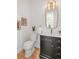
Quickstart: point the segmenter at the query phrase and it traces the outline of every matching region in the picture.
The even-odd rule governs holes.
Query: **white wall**
[[[18,30],[17,33],[17,52],[19,52],[22,48],[23,42],[22,38],[23,40],[23,36],[21,30]]]
[[[22,16],[23,16],[27,18],[28,20],[28,24],[31,25],[30,21],[31,23],[31,0],[17,0],[17,17],[19,21]]]
[[[30,5],[31,0],[17,0],[17,18],[19,21],[22,16],[23,16],[27,18],[28,22],[28,26],[25,27],[27,28],[22,28],[22,29],[17,31],[17,52],[18,52],[22,49],[24,41],[28,39],[29,37],[29,33],[31,29],[30,30],[31,20],[31,3]]]
[[[42,7],[43,5],[42,4],[42,0],[32,0],[32,24],[37,25],[41,24],[42,25],[46,25],[44,24],[45,20],[43,18],[43,13],[42,15],[43,11]]]

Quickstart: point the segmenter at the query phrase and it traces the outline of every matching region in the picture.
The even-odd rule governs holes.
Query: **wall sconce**
[[[47,6],[48,11],[49,10],[57,8],[56,7],[56,1],[54,0],[49,0]]]

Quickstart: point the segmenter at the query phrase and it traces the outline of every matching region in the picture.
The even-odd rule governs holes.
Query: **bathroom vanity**
[[[44,35],[40,35],[40,39],[41,45],[40,43],[41,50],[40,55],[41,59],[61,59],[61,37],[59,36],[50,36]]]

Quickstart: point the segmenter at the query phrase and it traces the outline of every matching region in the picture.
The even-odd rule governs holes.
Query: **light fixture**
[[[56,1],[54,0],[49,0],[48,2],[47,9],[49,10],[57,8],[56,7]]]

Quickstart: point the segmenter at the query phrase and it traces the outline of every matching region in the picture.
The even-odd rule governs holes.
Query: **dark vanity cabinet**
[[[41,45],[40,43],[41,50],[40,55],[41,59],[61,59],[61,38],[60,37],[56,37],[44,36],[41,35],[40,37]]]

